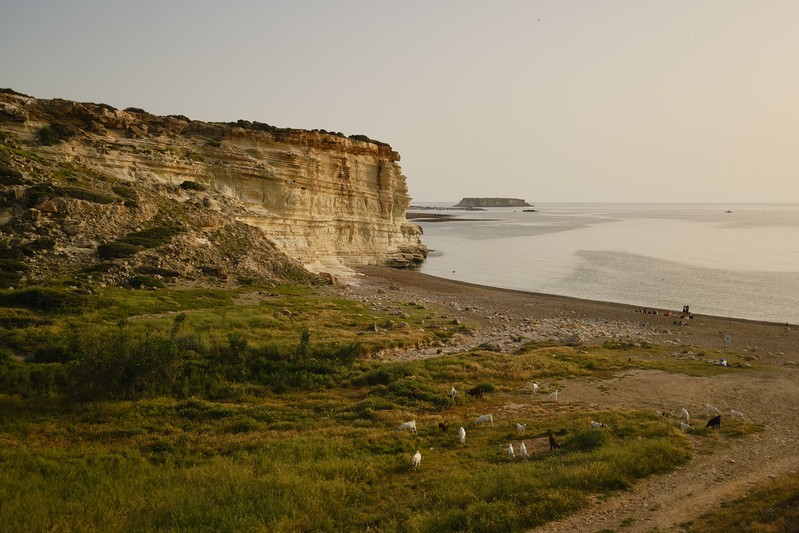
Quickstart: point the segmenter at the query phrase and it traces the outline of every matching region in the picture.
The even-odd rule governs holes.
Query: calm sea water
[[[512,208],[499,208],[482,211],[408,211],[451,214],[461,220],[440,222],[414,221],[423,227],[423,241],[432,251],[420,270],[431,275],[486,285],[635,305],[643,307],[678,310],[688,304],[694,313],[799,324],[799,204],[777,205],[621,204],[538,204],[534,213]],[[453,204],[418,204],[449,206]]]

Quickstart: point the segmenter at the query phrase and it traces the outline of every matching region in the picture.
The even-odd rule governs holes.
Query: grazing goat
[[[685,423],[689,423],[689,415],[688,411],[684,408],[682,408],[680,413],[680,417]]]
[[[449,392],[450,397],[454,400],[457,394],[457,392],[453,385]]]
[[[519,448],[520,456],[525,459],[529,457],[526,446],[524,441],[523,440],[520,444]]]
[[[516,429],[517,433],[521,434],[522,433],[526,430],[527,425],[525,424],[516,423]]]
[[[459,440],[461,444],[461,445],[465,445],[466,433],[465,428],[460,426],[459,431]]]
[[[736,418],[740,418],[738,419],[744,420],[744,415],[740,412],[735,410],[731,410],[730,413],[731,417]]]
[[[592,420],[591,423],[591,424],[594,429],[607,428],[607,425],[603,423],[597,422]]]
[[[687,423],[683,422],[681,422],[681,423],[681,428],[683,432],[686,432],[693,428]]]
[[[536,393],[539,391],[539,387],[540,388],[538,383],[534,383],[532,384],[533,392]]]
[[[438,425],[442,432],[446,432],[448,429],[448,420],[442,423],[440,422]]]
[[[415,420],[413,420],[400,424],[396,431],[400,431],[409,430],[412,431],[415,435],[417,432],[416,424]]]
[[[713,428],[720,428],[721,416],[722,415],[717,415],[709,420],[706,426],[706,427]]]
[[[417,450],[415,454],[412,457],[412,464],[414,469],[418,469],[419,465],[421,461],[421,455],[419,451]]]
[[[548,399],[552,401],[557,401],[558,397],[558,391],[556,390],[548,395]]]
[[[549,433],[549,439],[550,451],[557,448],[559,449],[561,447],[557,440],[556,439],[554,434],[552,430],[550,428]]]
[[[511,459],[515,459],[515,454],[514,449],[512,443],[510,443],[507,450],[508,457]]]
[[[721,413],[718,408],[710,404],[706,404],[706,412],[707,416],[711,416],[720,415]]]
[[[478,417],[475,423],[477,424],[481,424],[488,423],[492,426],[493,426],[493,415],[491,414],[488,414]]]

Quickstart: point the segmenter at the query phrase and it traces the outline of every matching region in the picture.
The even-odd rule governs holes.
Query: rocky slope
[[[6,285],[60,275],[80,269],[109,282],[137,273],[177,279],[212,277],[228,280],[304,275],[298,264],[313,272],[341,273],[356,265],[409,265],[423,260],[427,252],[420,239],[421,229],[406,220],[405,212],[410,200],[405,179],[398,164],[399,156],[390,146],[359,136],[348,137],[323,131],[281,129],[257,122],[205,123],[178,116],[155,116],[134,108],[119,110],[107,105],[36,99],[8,90],[0,90],[0,262],[0,272]]]

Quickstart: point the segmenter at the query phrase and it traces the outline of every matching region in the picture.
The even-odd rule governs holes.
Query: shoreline
[[[511,351],[518,338],[545,341],[599,343],[610,341],[637,343],[646,342],[737,353],[776,364],[793,365],[799,349],[799,327],[789,324],[707,315],[693,314],[694,319],[680,320],[680,313],[670,317],[663,314],[653,315],[642,313],[639,306],[494,287],[446,279],[415,271],[371,266],[356,268],[359,275],[344,292],[348,292],[367,304],[384,307],[413,300],[425,302],[447,310],[447,319],[464,321],[478,324],[475,338],[453,348],[492,342],[504,347],[503,351]],[[411,354],[423,357],[430,354]]]

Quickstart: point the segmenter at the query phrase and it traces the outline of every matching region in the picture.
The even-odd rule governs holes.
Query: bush
[[[122,198],[127,199],[134,200],[137,198],[136,194],[134,190],[126,186],[122,186],[116,185],[118,186],[112,186],[112,191],[116,194]]]
[[[39,140],[42,145],[53,145],[64,141],[75,135],[75,130],[71,125],[56,122],[41,128],[38,132]]]
[[[27,207],[33,207],[46,199],[53,198],[56,194],[55,190],[51,185],[43,184],[37,184],[27,189],[25,193],[27,200]]]
[[[171,278],[180,277],[180,273],[173,270],[150,266],[141,266],[134,269],[134,271],[138,274],[153,276],[159,276],[167,278]]]
[[[145,247],[123,242],[112,242],[110,243],[106,243],[98,246],[97,252],[100,257],[104,259],[123,258],[130,257],[143,250]]]
[[[69,291],[38,287],[21,290],[0,293],[0,305],[11,307],[22,307],[46,313],[67,313],[79,311],[87,306],[88,302],[87,296]]]
[[[72,198],[79,199],[95,203],[104,204],[109,204],[114,203],[115,199],[109,195],[86,189],[75,187],[65,187],[54,190],[56,193],[60,193],[60,195]]]
[[[5,185],[9,186],[14,185],[19,185],[27,183],[27,180],[25,180],[23,174],[19,171],[10,168],[0,164],[0,185]]]
[[[197,183],[193,181],[187,181],[183,181],[180,185],[180,188],[186,190],[201,191],[205,191],[205,187],[201,184]]]
[[[25,255],[32,256],[36,251],[49,250],[53,249],[55,246],[55,240],[51,238],[43,237],[30,242],[24,245],[20,248]]]
[[[28,266],[23,262],[11,259],[0,259],[0,271],[5,272],[23,272],[27,270]]]
[[[131,288],[138,289],[163,288],[164,286],[163,282],[154,277],[146,275],[135,275],[128,279],[127,283]]]
[[[571,451],[591,451],[601,447],[606,442],[607,436],[606,432],[598,430],[593,430],[589,431],[581,431],[577,433],[565,443],[563,447]]]
[[[174,236],[184,231],[183,228],[177,225],[160,225],[148,229],[133,233],[121,239],[117,242],[140,246],[146,248],[154,248],[168,241]]]

